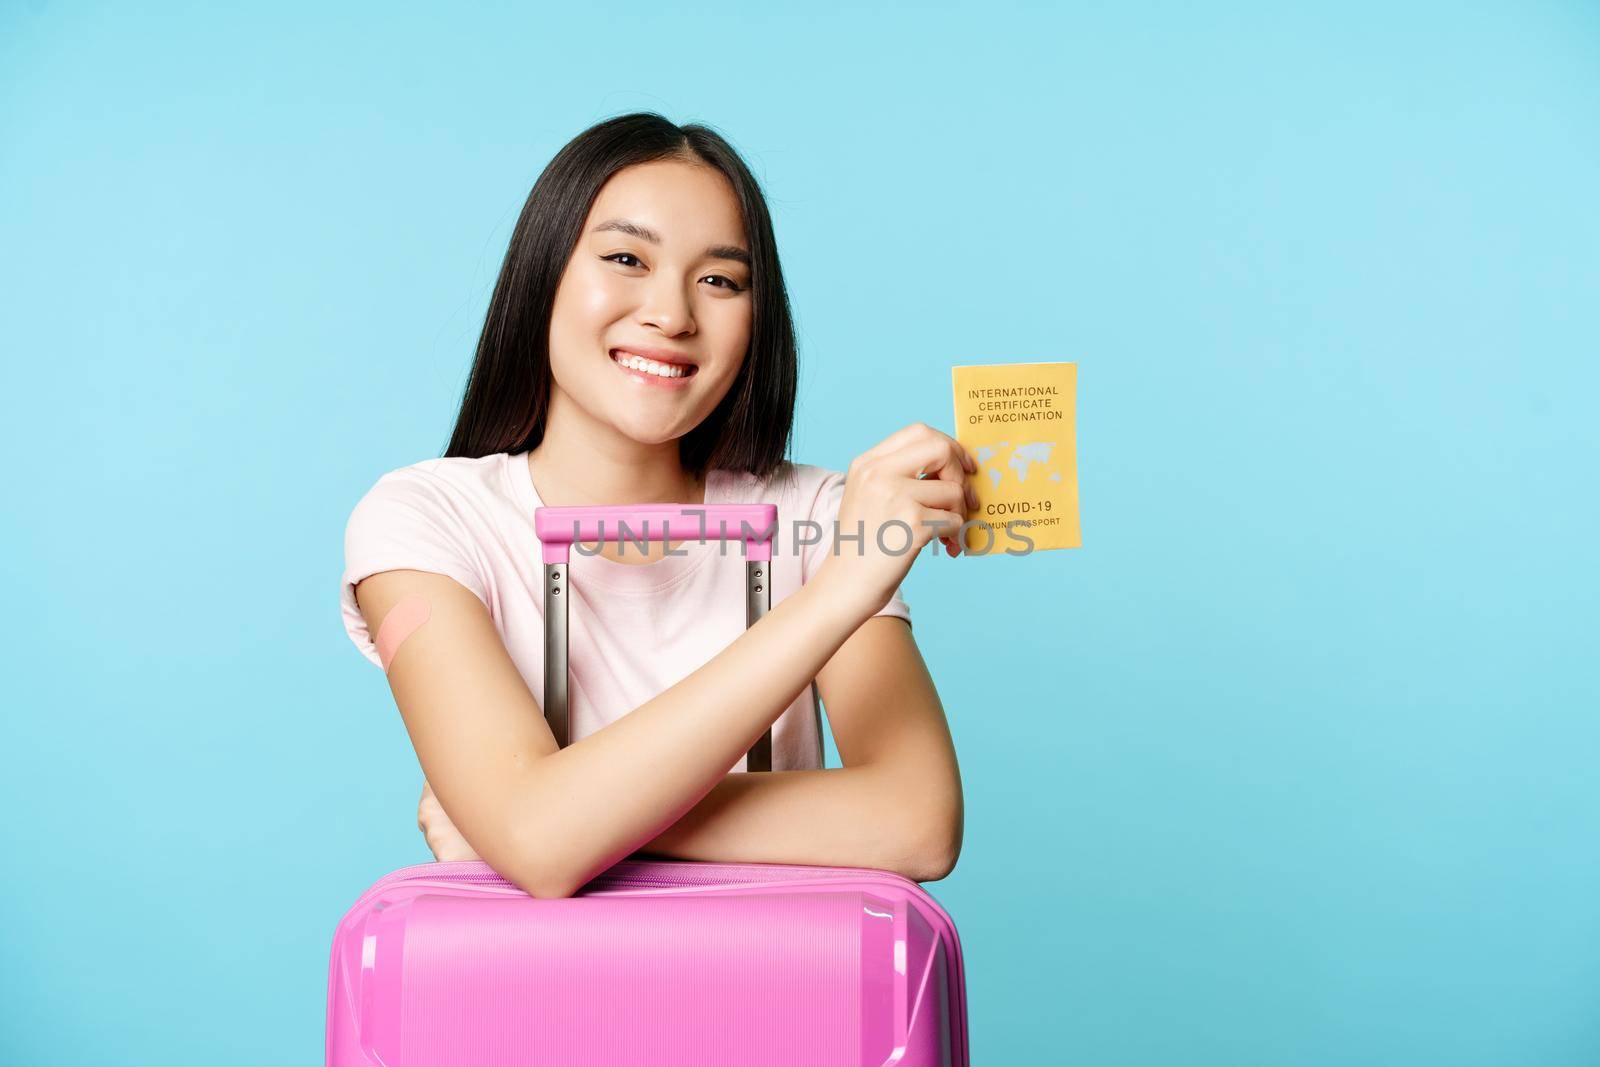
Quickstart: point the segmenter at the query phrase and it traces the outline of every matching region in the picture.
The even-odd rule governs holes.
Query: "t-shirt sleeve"
[[[444,490],[407,468],[382,476],[355,507],[347,523],[344,542],[345,565],[341,584],[341,610],[345,629],[357,648],[372,664],[382,664],[355,596],[355,585],[374,573],[404,569],[441,574],[452,578],[488,605],[487,585],[469,532],[452,508]]]
[[[822,481],[809,518],[821,528],[820,543],[806,546],[802,551],[802,581],[809,581],[825,563],[831,550],[838,513],[846,485],[845,472],[828,471]],[[910,609],[898,587],[889,601],[876,615],[899,617],[911,623]],[[853,541],[840,547],[842,552],[853,551]]]

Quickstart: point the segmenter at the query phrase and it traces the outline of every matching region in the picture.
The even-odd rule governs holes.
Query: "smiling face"
[[[732,185],[720,172],[708,166],[676,160],[662,160],[627,168],[614,175],[597,195],[555,296],[550,330],[551,392],[550,425],[556,428],[577,414],[639,443],[656,444],[681,438],[706,418],[729,391],[747,354],[752,324],[751,268],[740,208]]]

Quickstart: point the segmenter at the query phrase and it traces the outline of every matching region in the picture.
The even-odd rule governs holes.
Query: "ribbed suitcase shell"
[[[326,1054],[328,1067],[657,1067],[882,1065],[968,1067],[962,956],[955,928],[945,911],[917,884],[888,872],[863,869],[628,860],[618,864],[569,899],[534,899],[481,862],[434,863],[404,868],[379,879],[349,910],[335,931],[330,968]]]

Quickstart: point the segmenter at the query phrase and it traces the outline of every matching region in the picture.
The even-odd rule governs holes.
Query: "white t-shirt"
[[[499,453],[483,457],[431,459],[384,474],[355,507],[346,529],[341,601],[345,628],[358,648],[375,666],[381,663],[353,593],[355,584],[376,572],[406,568],[447,575],[483,601],[510,655],[536,700],[543,701],[543,570],[532,512],[540,505],[524,453]],[[740,543],[684,541],[674,554],[648,563],[624,563],[572,550],[569,568],[569,713],[573,740],[597,731],[686,677],[740,635],[745,625],[745,577]],[[812,578],[828,557],[846,475],[812,465],[786,464],[768,480],[719,469],[706,473],[705,503],[771,503],[777,506],[778,528],[773,547],[771,596],[774,606]],[[819,768],[821,751],[814,687],[806,687],[773,725],[773,770]],[[910,619],[909,607],[898,592],[878,614]]]

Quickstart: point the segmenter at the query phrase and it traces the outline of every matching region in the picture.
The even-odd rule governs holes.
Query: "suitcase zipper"
[[[646,888],[754,883],[772,881],[837,881],[863,878],[871,880],[886,879],[909,886],[926,895],[918,884],[895,873],[869,868],[819,867],[795,865],[624,860],[591,879],[584,888],[637,885]],[[358,907],[379,890],[395,883],[419,876],[442,881],[483,884],[501,883],[510,888],[517,887],[480,860],[424,863],[400,868],[379,879],[356,902]]]

